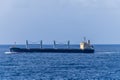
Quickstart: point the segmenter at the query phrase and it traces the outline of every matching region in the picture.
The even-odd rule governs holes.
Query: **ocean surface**
[[[120,80],[120,45],[94,45],[95,51],[95,53],[94,54],[76,53],[19,53],[9,54],[4,52],[8,52],[11,45],[0,45],[0,80]],[[73,45],[72,48],[79,48],[79,45]],[[24,45],[19,45],[19,47],[24,47]]]

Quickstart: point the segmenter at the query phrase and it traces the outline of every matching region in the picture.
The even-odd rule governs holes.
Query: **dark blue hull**
[[[44,49],[38,48],[28,48],[30,49],[24,48],[10,48],[10,52],[22,52],[20,53],[24,52],[28,52],[32,53],[36,52],[45,53],[43,52],[50,53],[94,53],[94,49],[83,49],[85,50],[77,49],[54,49],[53,48],[51,49],[52,48],[48,49],[44,48],[46,49],[42,48]]]

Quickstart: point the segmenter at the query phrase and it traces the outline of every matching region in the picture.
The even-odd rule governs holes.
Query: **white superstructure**
[[[84,41],[80,43],[80,49],[84,50],[85,49],[93,49],[93,47],[90,43],[90,40],[86,41],[85,39]]]

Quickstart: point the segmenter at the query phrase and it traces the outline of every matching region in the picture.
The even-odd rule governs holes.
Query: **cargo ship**
[[[26,40],[26,48],[22,48],[16,47],[15,46],[10,48],[10,52],[17,53],[36,53],[34,52],[41,53],[94,53],[95,50],[94,49],[93,45],[90,44],[90,40],[86,41],[85,39],[84,41],[80,43],[80,47],[81,48],[77,49],[70,48],[70,41],[68,41],[67,46],[69,47],[61,49],[57,48],[56,49],[56,44],[55,40],[54,43],[53,48],[43,48],[42,41],[40,43],[40,48],[29,48],[28,44],[28,40]]]

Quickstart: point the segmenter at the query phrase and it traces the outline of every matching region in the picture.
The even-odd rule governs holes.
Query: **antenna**
[[[86,37],[84,37],[84,42],[86,42]]]

